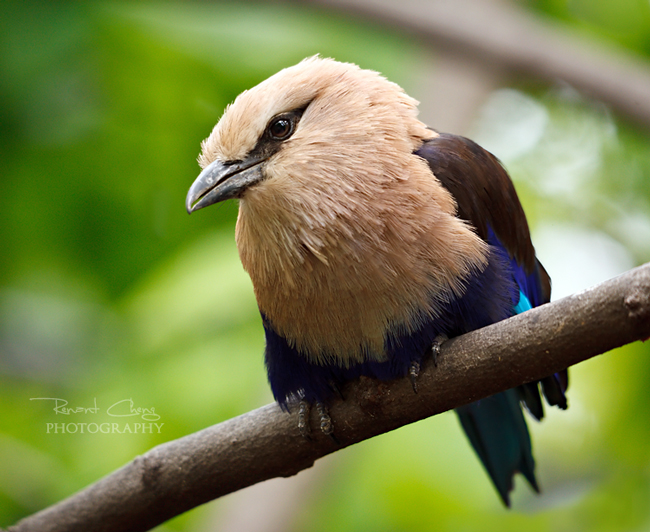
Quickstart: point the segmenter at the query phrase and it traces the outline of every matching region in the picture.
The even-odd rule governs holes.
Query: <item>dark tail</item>
[[[506,506],[510,506],[509,494],[513,487],[514,473],[521,472],[535,490],[539,491],[534,472],[535,465],[532,453],[530,437],[520,404],[520,395],[516,389],[512,389],[463,407],[456,409],[462,426]]]

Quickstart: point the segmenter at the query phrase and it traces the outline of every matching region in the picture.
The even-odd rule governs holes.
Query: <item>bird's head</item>
[[[251,89],[245,91],[229,106],[209,137],[203,143],[199,162],[203,170],[187,195],[186,209],[191,212],[230,198],[247,199],[251,195],[292,203],[289,194],[303,205],[313,199],[321,202],[329,196],[336,196],[336,205],[326,205],[324,210],[339,209],[342,195],[354,198],[355,194],[376,190],[390,180],[405,178],[403,157],[418,148],[424,139],[435,135],[417,119],[417,102],[405,94],[401,88],[375,72],[329,59],[311,57],[294,66],[284,69]]]

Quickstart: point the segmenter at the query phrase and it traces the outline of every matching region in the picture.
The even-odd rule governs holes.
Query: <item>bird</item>
[[[229,199],[238,198],[239,206],[235,235],[241,263],[251,278],[265,333],[265,363],[272,394],[281,407],[288,409],[290,404],[318,405],[324,433],[332,430],[325,408],[345,382],[364,376],[384,380],[417,376],[421,362],[448,339],[502,320],[550,301],[550,276],[536,257],[526,217],[511,180],[498,159],[468,138],[431,129],[418,119],[418,102],[378,72],[316,55],[284,69],[237,96],[202,143],[199,161],[202,171],[189,190],[185,204],[189,213]],[[538,421],[544,416],[543,395],[549,404],[566,410],[567,370],[456,409],[460,423],[505,505],[509,506],[515,473],[521,473],[535,491],[539,491],[531,442],[523,411],[524,407]]]

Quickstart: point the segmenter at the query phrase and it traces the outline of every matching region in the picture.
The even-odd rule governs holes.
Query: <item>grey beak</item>
[[[241,196],[246,189],[263,179],[262,164],[265,160],[253,157],[244,160],[231,163],[225,163],[215,160],[203,170],[191,186],[186,197],[186,210],[190,213],[216,203]]]

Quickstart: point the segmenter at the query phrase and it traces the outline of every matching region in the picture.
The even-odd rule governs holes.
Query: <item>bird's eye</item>
[[[276,140],[284,140],[288,138],[293,132],[293,123],[287,118],[278,118],[272,122],[269,126],[268,130],[272,138]]]

